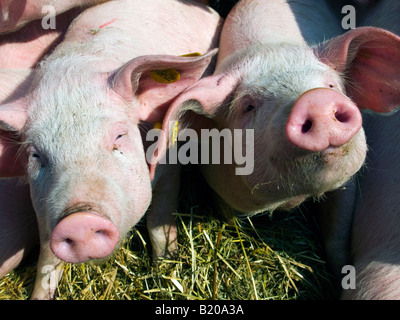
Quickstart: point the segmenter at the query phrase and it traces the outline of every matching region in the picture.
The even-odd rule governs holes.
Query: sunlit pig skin
[[[63,261],[78,263],[93,259],[108,258],[120,241],[144,215],[149,207],[147,219],[155,259],[173,254],[176,249],[176,230],[172,213],[176,210],[179,176],[178,166],[150,165],[145,157],[145,149],[141,131],[163,121],[170,102],[182,91],[197,81],[207,69],[216,51],[222,20],[215,11],[193,1],[159,0],[146,1],[130,0],[108,2],[86,10],[71,25],[62,43],[40,64],[28,95],[14,102],[0,106],[4,132],[12,130],[21,134],[28,157],[27,170],[18,174],[27,176],[31,189],[31,195],[39,226],[41,248],[33,299],[48,299],[53,297],[55,288],[43,287],[42,282],[48,275],[40,271],[46,266],[53,266],[57,280],[62,269],[57,266]],[[150,76],[153,70],[175,69],[179,74],[179,78],[164,82],[156,81]],[[101,238],[104,245],[98,246],[93,237]],[[180,56],[198,52],[203,55]]]

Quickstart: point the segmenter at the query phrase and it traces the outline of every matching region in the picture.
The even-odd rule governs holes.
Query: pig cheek
[[[116,168],[119,172],[118,180],[122,182],[122,199],[128,199],[127,207],[126,224],[133,225],[143,216],[149,205],[151,200],[151,183],[148,168],[144,157],[144,153],[140,145],[132,144],[124,139],[115,143],[113,152]]]
[[[252,194],[264,194],[264,195],[270,191],[272,182],[276,180],[273,176],[274,171],[270,161],[269,152],[270,154],[269,148],[270,146],[265,138],[265,134],[264,130],[255,129],[254,133],[254,168],[253,172],[249,175],[243,175],[244,182],[248,189],[251,190]],[[242,150],[246,150],[246,148],[244,141],[242,145]]]
[[[324,157],[326,170],[321,176],[321,180],[325,182],[328,186],[330,182],[330,189],[335,189],[341,186],[353,176],[363,165],[366,157],[367,147],[364,131],[361,127],[361,130],[346,144],[334,152],[327,151]]]
[[[48,178],[46,174],[46,168],[41,167],[39,163],[33,163],[30,161],[28,168],[28,177],[30,185],[30,191],[33,205],[38,216],[41,214],[45,211],[44,201],[41,199],[45,199],[48,197],[49,189],[48,187],[51,183]]]
[[[122,234],[127,233],[133,226],[137,224],[144,215],[150,205],[152,193],[151,192],[151,186],[149,177],[144,176],[137,173],[137,169],[132,169],[131,172],[125,171],[124,184],[122,190],[121,198],[119,202],[125,203],[123,210],[126,213],[122,214],[120,228]]]

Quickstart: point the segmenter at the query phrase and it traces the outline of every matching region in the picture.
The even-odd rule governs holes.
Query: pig
[[[24,97],[28,91],[34,75],[34,68],[40,60],[54,48],[64,35],[69,24],[81,9],[67,12],[56,17],[57,22],[54,29],[43,29],[39,20],[32,21],[17,31],[0,35],[0,103],[6,104]],[[13,172],[23,170],[21,163],[17,162],[5,176],[11,176],[11,178],[0,178],[0,229],[0,278],[16,267],[27,254],[39,243],[37,222],[30,198],[30,189],[27,183],[18,178],[12,178]],[[8,154],[15,154],[20,146],[8,143],[2,145],[2,152],[4,158]],[[1,136],[6,142],[14,140],[4,131]],[[17,6],[13,3],[12,10],[16,10]],[[23,4],[19,1],[18,5]]]
[[[21,262],[39,243],[39,236],[37,223],[35,213],[32,207],[28,184],[21,184],[18,179],[9,179],[1,178],[0,181],[0,277],[4,276],[18,266]]]
[[[394,34],[379,28],[367,27],[351,30],[344,34],[340,24],[324,1],[254,1],[242,0],[236,4],[227,17],[222,30],[217,62],[214,74],[203,78],[185,91],[174,101],[169,110],[169,117],[178,119],[181,133],[187,127],[198,132],[205,129],[230,130],[241,130],[242,136],[237,143],[250,153],[254,152],[254,162],[246,165],[247,169],[239,175],[237,169],[243,169],[240,163],[226,163],[221,159],[220,164],[204,161],[199,163],[199,168],[210,186],[231,212],[227,215],[242,214],[248,215],[279,210],[291,210],[310,198],[320,199],[326,192],[339,188],[350,179],[363,165],[367,149],[360,110],[366,109],[384,113],[390,112],[398,106],[400,99],[399,69],[400,65],[400,38]],[[253,141],[246,138],[251,134],[255,135]]]
[[[21,28],[34,20],[40,20],[44,18],[49,18],[77,8],[81,10],[90,6],[102,3],[109,0],[69,0],[65,1],[49,0],[27,0],[23,1],[9,0],[5,0],[1,2],[0,11],[1,16],[0,19],[0,34],[13,32]]]
[[[163,121],[170,104],[175,97],[212,68],[212,57],[216,54],[222,19],[215,11],[197,2],[172,0],[121,0],[107,2],[86,10],[73,21],[62,42],[38,67],[28,94],[19,100],[0,106],[0,117],[3,133],[17,133],[26,157],[3,153],[0,157],[0,176],[25,176],[29,182],[32,201],[39,227],[40,247],[37,276],[31,299],[51,299],[56,291],[54,285],[60,277],[63,262],[80,263],[90,260],[100,261],[110,256],[125,235],[147,212],[147,221],[154,257],[168,256],[176,249],[176,229],[173,215],[176,205],[179,169],[176,165],[156,165],[164,155],[155,151],[153,160],[146,159],[145,154],[149,144],[144,138],[147,131]],[[12,170],[11,163],[20,164],[21,170]]]
[[[0,183],[0,277],[2,277],[20,264],[21,260],[39,243],[38,229],[34,210],[33,210],[30,198],[29,185],[21,181],[17,178],[1,178]],[[34,74],[32,69],[8,69],[0,71],[0,98],[1,104],[21,98],[27,93]]]
[[[54,29],[44,29],[41,24],[40,20],[32,21],[21,29],[10,33],[0,35],[0,69],[10,69],[15,68],[22,69],[35,68],[38,62],[43,59],[45,55],[49,53],[61,40],[73,18],[80,12],[77,10],[72,10],[56,17],[57,22]]]
[[[41,1],[36,0],[30,1],[13,1],[8,0],[3,2],[0,8],[1,13],[0,28],[0,69],[21,68],[35,68],[36,64],[58,44],[60,43],[69,25],[74,18],[85,9],[91,6],[105,1],[94,0],[86,1],[57,1],[53,0]]]
[[[342,299],[400,299],[400,254],[399,250],[400,234],[399,225],[400,207],[400,190],[399,186],[400,176],[400,138],[397,132],[400,125],[400,116],[398,112],[385,117],[380,117],[373,113],[364,115],[364,127],[369,148],[367,156],[366,164],[353,180],[346,184],[344,188],[327,194],[327,199],[320,203],[320,211],[321,227],[328,260],[332,273],[336,276]],[[372,10],[368,12],[362,22],[362,26],[371,26],[383,28],[400,36],[400,25],[398,18],[400,11],[400,4],[396,1],[380,1]],[[391,70],[382,69],[376,76],[389,72],[395,77],[400,74],[400,70],[397,65],[393,65]],[[343,286],[342,282],[346,277],[353,277],[353,286]],[[382,57],[398,54],[390,48],[386,48],[386,52],[382,49]],[[348,265],[355,267],[353,272],[341,269]]]

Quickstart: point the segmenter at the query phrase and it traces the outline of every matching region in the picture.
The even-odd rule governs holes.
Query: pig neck
[[[262,1],[257,1],[243,0],[236,5],[227,18],[222,31],[217,66],[217,72],[222,61],[236,52],[261,43],[267,45],[272,45],[282,43],[287,43],[300,46],[310,46],[318,43],[342,33],[339,21],[336,20],[329,8],[323,1],[311,0],[300,0],[287,2],[286,0]]]
[[[145,7],[142,0],[122,0],[107,2],[84,11],[71,25],[61,45],[57,49],[73,46],[78,50],[80,46],[83,55],[92,55],[104,58],[108,68],[112,67],[117,68],[132,59],[141,56],[156,54],[176,55],[177,56],[194,52],[204,53],[215,47],[218,39],[210,39],[210,35],[214,34],[221,21],[216,12],[205,10],[201,10],[196,6],[182,1],[168,0],[148,0]],[[172,12],[181,12],[175,16]],[[201,29],[197,26],[201,25]]]

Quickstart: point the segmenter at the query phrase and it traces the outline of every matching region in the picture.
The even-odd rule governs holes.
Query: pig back
[[[237,4],[227,18],[224,27],[222,31],[219,55],[219,61],[221,61],[234,52],[258,43],[285,43],[305,45],[313,45],[342,33],[339,21],[324,1],[312,1],[301,0],[297,1],[277,0],[252,1],[248,0],[243,0]]]
[[[358,177],[360,193],[354,217],[353,230],[353,249],[354,261],[360,264],[371,259],[385,263],[400,265],[399,235],[400,231],[399,217],[400,213],[400,190],[399,186],[400,176],[400,137],[398,133],[400,122],[400,113],[398,112],[383,117],[372,114],[364,114],[364,129],[366,134],[369,151],[367,155],[366,165]],[[400,35],[400,24],[397,19],[400,12],[400,2],[387,0],[378,2],[375,8],[368,13],[362,23],[363,26],[373,26],[385,29]]]
[[[195,52],[204,53],[218,45],[220,29],[222,25],[222,18],[212,9],[192,1],[158,0],[148,0],[144,8],[142,0],[122,0],[108,2],[85,11],[74,21],[66,35],[63,44],[57,48],[61,50],[73,46],[78,53],[80,49],[86,53],[104,56],[116,60],[121,64],[135,57],[151,54],[157,54],[180,55]],[[139,6],[142,10],[136,10]]]

